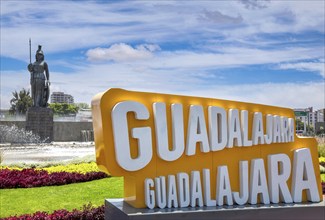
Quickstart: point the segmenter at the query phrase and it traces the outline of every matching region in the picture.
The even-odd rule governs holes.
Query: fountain
[[[61,164],[70,161],[75,161],[79,162],[84,161],[95,161],[95,150],[93,142],[55,142],[47,143],[47,141],[34,134],[30,131],[26,131],[25,129],[19,129],[16,125],[8,126],[0,125],[0,159],[1,165],[15,165],[24,166],[30,164],[34,165],[47,164]],[[90,140],[93,138],[93,134],[92,130],[85,130],[85,140]]]
[[[0,125],[0,135],[1,133],[0,139],[0,143],[12,143],[17,144],[36,143],[42,143],[46,142],[46,139],[41,139],[41,137],[39,135],[35,134],[31,131],[26,131],[26,130],[22,128],[20,129],[15,125],[10,126]]]
[[[84,142],[89,142],[94,140],[94,137],[93,130],[81,130],[81,141]]]

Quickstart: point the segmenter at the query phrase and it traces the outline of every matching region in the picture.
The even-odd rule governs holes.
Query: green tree
[[[10,101],[11,106],[9,110],[9,113],[12,114],[26,114],[27,111],[29,107],[31,107],[33,103],[29,90],[26,90],[24,87],[19,93],[16,91],[12,92],[13,96],[13,97]]]
[[[62,103],[50,103],[49,106],[53,111],[54,114],[59,115],[63,115],[76,114],[78,112],[79,108],[76,106],[72,104]]]
[[[300,119],[296,119],[296,130],[304,130],[304,121],[303,123]],[[307,123],[306,126],[306,132],[309,134],[313,134],[314,132],[314,128],[310,125]]]
[[[296,119],[296,130],[304,130],[304,124],[300,119]]]
[[[320,126],[320,127],[316,134],[318,135],[325,134],[325,130],[323,126]]]

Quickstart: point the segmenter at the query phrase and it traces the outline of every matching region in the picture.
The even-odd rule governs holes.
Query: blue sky
[[[253,0],[239,1],[82,1],[13,1],[1,1],[1,82],[1,109],[9,108],[12,91],[29,87],[29,73],[26,67],[29,62],[29,38],[32,38],[32,61],[34,59],[38,44],[42,45],[50,71],[51,91],[61,91],[73,95],[76,102],[90,103],[93,96],[112,87],[131,90],[199,96],[258,103],[293,108],[312,106],[316,109],[325,108],[324,25],[325,1],[257,1]]]

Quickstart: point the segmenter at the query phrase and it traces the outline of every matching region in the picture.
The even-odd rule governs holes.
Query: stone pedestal
[[[45,140],[45,142],[52,142],[53,140],[53,113],[52,109],[48,108],[36,107],[32,107],[28,109],[26,119],[26,130],[32,131],[35,134],[39,135],[41,139],[41,140]]]
[[[215,207],[176,208],[156,209],[138,209],[132,207],[121,199],[107,199],[105,202],[105,220],[117,219],[120,220],[178,220],[184,219],[189,220],[213,220],[217,219],[228,220],[251,220],[255,219],[272,220],[305,220],[309,219],[316,220],[325,220],[325,206],[324,201],[317,203],[282,204],[258,205],[247,205],[239,206],[239,205]]]

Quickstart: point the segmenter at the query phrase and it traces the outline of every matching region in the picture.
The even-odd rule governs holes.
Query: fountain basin
[[[30,144],[7,144],[9,143],[0,144],[0,150],[2,153],[2,161],[1,165],[27,164],[34,164],[46,162],[63,162],[71,160],[75,160],[79,158],[88,157],[95,158],[95,147],[93,142],[51,142],[53,143]]]

